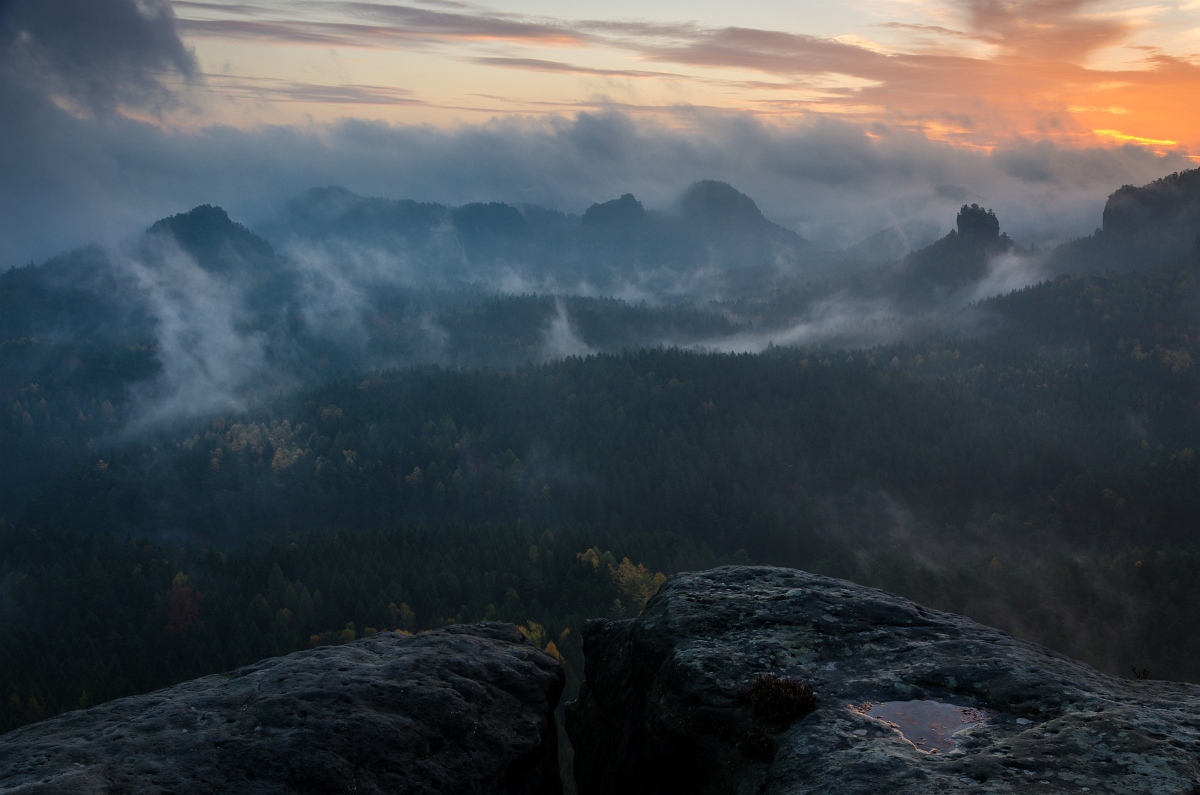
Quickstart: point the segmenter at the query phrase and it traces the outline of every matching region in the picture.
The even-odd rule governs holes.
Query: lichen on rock
[[[1200,686],[1119,678],[959,616],[938,612],[880,591],[800,571],[765,567],[728,567],[671,578],[636,619],[590,622],[583,635],[587,674],[578,700],[567,707],[579,795],[632,795],[664,792],[869,795],[892,794],[1061,792],[1176,794],[1200,793]],[[747,688],[765,675],[812,686],[817,708],[791,721],[767,720],[746,699]],[[923,722],[944,721],[953,710],[962,710],[962,726],[942,727],[936,743],[920,731]],[[910,701],[911,725],[900,726],[891,713],[874,705]]]
[[[322,647],[267,660],[226,674],[209,676],[145,695],[121,699],[84,711],[68,713],[0,736],[0,792],[27,795],[80,795],[84,793],[288,795],[299,793],[476,793],[494,795],[557,795],[562,792],[557,759],[557,732],[553,714],[565,682],[560,662],[527,643],[514,625],[483,624],[452,627],[408,637],[386,632],[344,646]]]

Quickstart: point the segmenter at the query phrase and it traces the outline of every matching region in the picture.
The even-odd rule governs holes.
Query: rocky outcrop
[[[231,793],[242,795],[308,793],[513,793],[547,795],[561,792],[554,713],[565,680],[559,662],[525,642],[515,626],[485,624],[449,628],[405,638],[387,632],[344,646],[313,649],[34,724],[0,737],[0,793],[125,793],[129,795]]]
[[[1190,253],[1195,235],[1200,231],[1200,168],[1173,174],[1141,187],[1126,185],[1109,196],[1103,212],[1103,235],[1112,242],[1149,247],[1166,257]]]
[[[1093,235],[1061,245],[1051,254],[1047,266],[1051,272],[1091,272],[1140,270],[1183,262],[1195,255],[1200,244],[1200,168],[1176,173],[1140,187],[1125,185],[1109,196],[1103,211],[1102,226]]]
[[[977,204],[965,205],[964,203],[956,219],[957,230],[959,235],[968,238],[977,239],[981,241],[991,241],[997,239],[1000,234],[998,219],[992,210],[981,207]]]
[[[678,576],[667,582],[637,619],[589,623],[585,631],[586,679],[578,701],[568,706],[567,727],[574,746],[576,778],[581,795],[676,792],[711,793],[1026,793],[1200,793],[1200,686],[1121,679],[958,616],[927,609],[886,593],[837,580],[786,569],[731,567]]]

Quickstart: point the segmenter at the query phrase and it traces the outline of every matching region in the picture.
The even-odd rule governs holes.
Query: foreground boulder
[[[188,793],[288,794],[293,793],[514,793],[544,795],[561,792],[554,713],[565,679],[559,662],[524,642],[515,626],[495,624],[452,627],[407,638],[386,632],[345,646],[317,648],[58,717],[0,736],[0,793]]]
[[[636,620],[590,622],[585,631],[586,679],[578,700],[567,707],[567,728],[575,749],[575,774],[581,795],[608,793],[889,793],[1200,793],[1200,686],[1121,679],[964,618],[924,608],[887,593],[788,569],[728,567],[678,576],[667,582]]]

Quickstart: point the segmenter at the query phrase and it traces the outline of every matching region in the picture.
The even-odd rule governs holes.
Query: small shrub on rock
[[[808,683],[792,678],[769,673],[759,675],[747,690],[746,696],[755,714],[771,722],[786,723],[802,718],[816,709],[816,698],[812,688]]]

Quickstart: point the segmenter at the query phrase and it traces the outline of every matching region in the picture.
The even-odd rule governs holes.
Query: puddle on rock
[[[911,700],[850,705],[852,709],[862,715],[878,719],[895,729],[918,749],[931,754],[942,753],[955,749],[957,743],[955,736],[966,729],[981,725],[985,722],[985,715],[981,710],[970,707],[964,707],[933,700]]]

